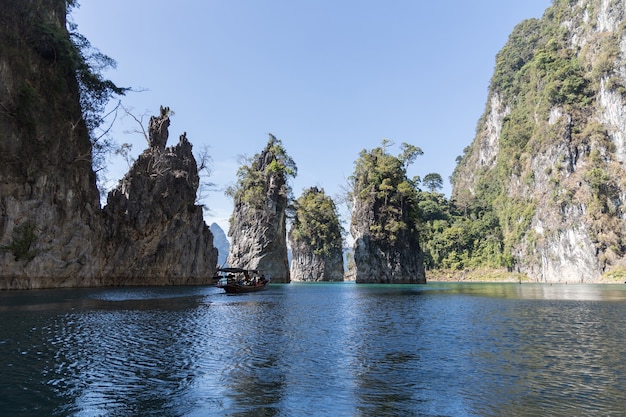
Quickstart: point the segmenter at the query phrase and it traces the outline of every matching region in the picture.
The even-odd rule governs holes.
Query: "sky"
[[[226,232],[234,204],[223,189],[235,183],[242,156],[252,157],[265,147],[270,133],[277,137],[298,167],[298,175],[290,181],[295,198],[314,185],[336,199],[344,225],[348,230],[349,212],[339,201],[361,150],[378,147],[385,138],[394,143],[389,152],[399,154],[403,141],[419,147],[425,152],[408,168],[409,177],[438,173],[444,180],[443,194],[451,193],[449,178],[456,165],[456,159],[473,140],[479,118],[484,111],[496,55],[516,25],[527,18],[540,18],[552,0],[461,0],[435,1],[407,0],[181,0],[177,2],[161,0],[82,0],[69,17],[92,45],[115,60],[118,65],[103,74],[120,86],[134,89],[121,98],[123,106],[147,126],[150,115],[157,115],[162,104],[172,110],[168,147],[176,144],[184,131],[196,154],[206,148],[211,158],[213,191],[201,202],[208,207],[204,217],[208,225],[216,221]],[[131,144],[134,157],[148,147],[136,121],[127,114],[116,119],[110,132],[116,142]],[[109,185],[113,187],[129,168],[122,158],[111,158],[108,170]]]

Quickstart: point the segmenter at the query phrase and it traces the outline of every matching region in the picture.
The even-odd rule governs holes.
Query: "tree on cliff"
[[[109,134],[110,126],[106,128],[101,128],[110,114],[114,117],[120,104],[108,114],[105,113],[106,106],[114,97],[124,95],[130,88],[120,87],[102,75],[102,71],[116,67],[116,61],[95,48],[86,37],[78,32],[78,26],[74,23],[68,20],[69,38],[59,31],[59,27],[49,26],[42,26],[41,30],[58,44],[55,48],[55,53],[59,52],[70,64],[78,82],[82,119],[88,130],[92,148],[91,151],[92,165],[96,174],[100,191],[103,192],[103,174],[106,169],[106,158],[119,148]],[[79,2],[75,0],[67,0],[67,13],[71,13],[73,8],[79,7]]]
[[[423,178],[422,182],[426,188],[428,188],[430,192],[434,192],[443,189],[443,180],[440,174],[436,173],[429,173]]]
[[[270,133],[268,143],[261,153],[257,154],[240,167],[237,174],[237,183],[225,191],[234,201],[234,211],[230,220],[229,236],[233,238],[227,263],[232,266],[254,269],[260,269],[263,273],[271,275],[273,282],[290,282],[290,278],[286,242],[286,221],[287,211],[291,197],[291,189],[287,179],[297,176],[297,168],[295,163],[285,150],[280,140]]]
[[[355,240],[355,248],[356,282],[386,282],[390,283],[425,282],[421,250],[419,246],[417,192],[415,181],[409,180],[406,174],[406,167],[422,152],[420,148],[407,144],[401,144],[403,153],[396,157],[387,153],[386,148],[389,142],[383,140],[383,146],[369,151],[363,150],[355,164],[355,170],[351,178],[353,205],[351,232]]]
[[[292,279],[304,281],[339,281],[343,280],[342,232],[335,204],[331,198],[325,194],[324,190],[316,187],[311,187],[302,194],[295,202],[295,214],[289,234],[289,240],[292,250],[292,260],[291,273]]]

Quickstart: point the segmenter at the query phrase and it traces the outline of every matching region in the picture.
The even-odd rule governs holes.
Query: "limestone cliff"
[[[64,53],[68,45],[64,1],[11,0],[3,3],[0,19],[0,249],[0,288],[30,288],[56,286],[92,285],[98,283],[102,260],[97,254],[101,251],[102,222],[100,217],[99,198],[91,165],[90,143],[86,127],[82,120],[78,96],[78,86],[72,68],[71,57]]]
[[[250,164],[241,166],[238,173],[238,184],[229,192],[234,200],[234,209],[230,222],[229,234],[231,241],[228,263],[231,267],[237,267],[260,270],[274,282],[281,283],[290,283],[290,275],[286,239],[286,219],[290,190],[287,179],[291,175],[295,176],[296,172],[295,164],[285,151],[280,141],[271,134],[269,140],[263,151],[252,158]]]
[[[453,176],[453,198],[460,202],[480,201],[491,205],[498,216],[504,233],[504,247],[513,257],[512,267],[539,281],[594,282],[605,272],[623,265],[626,246],[626,225],[624,221],[626,137],[626,9],[623,1],[595,0],[580,0],[575,2],[555,1],[540,20],[532,19],[519,24],[498,56],[484,115],[479,123],[475,140],[467,149]]]
[[[292,253],[291,267],[290,271],[292,280],[297,281],[343,281],[344,272],[343,267],[342,243],[341,228],[335,205],[332,199],[323,192],[325,190],[312,187],[303,193],[301,197],[297,199],[295,205],[296,211],[288,237]]]
[[[406,161],[388,154],[383,146],[369,151],[363,150],[356,164],[355,172],[352,178],[352,191],[353,201],[351,231],[354,243],[355,282],[360,283],[426,283],[423,261],[423,254],[420,248],[418,226],[418,213],[415,188],[406,177]]]
[[[100,210],[99,196],[92,167],[91,143],[80,105],[80,96],[76,75],[76,56],[66,28],[66,0],[7,0],[0,15],[0,289],[118,285],[123,284],[182,284],[208,282],[216,269],[216,254],[212,244],[212,236],[202,221],[201,209],[194,205],[197,173],[189,142],[183,137],[176,147],[167,150],[163,141],[143,153],[134,168],[111,195],[105,211]]]

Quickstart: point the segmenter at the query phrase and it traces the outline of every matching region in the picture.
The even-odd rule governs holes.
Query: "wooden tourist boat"
[[[261,291],[267,289],[270,279],[262,274],[260,276],[258,270],[254,270],[239,268],[219,268],[217,271],[218,273],[216,286],[223,289],[227,293],[232,294],[247,293]]]

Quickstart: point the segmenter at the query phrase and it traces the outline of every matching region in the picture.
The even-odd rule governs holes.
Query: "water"
[[[626,331],[622,323],[626,313],[626,285],[568,285],[431,283],[425,286],[393,286],[336,284],[273,284],[266,292],[230,297],[211,287],[56,290],[0,293],[0,414],[14,416],[523,416],[626,416]]]

